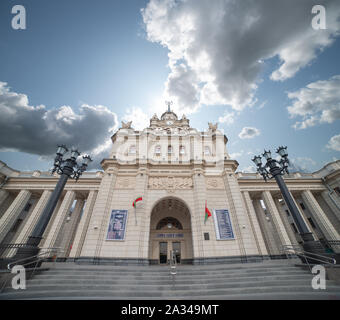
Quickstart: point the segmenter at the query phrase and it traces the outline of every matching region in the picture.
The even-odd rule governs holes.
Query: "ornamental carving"
[[[117,179],[115,188],[118,189],[133,189],[134,187],[134,179],[131,177],[118,177]]]
[[[190,177],[175,177],[172,176],[168,177],[151,177],[149,178],[148,187],[150,189],[165,189],[171,191],[171,190],[180,189],[191,189],[193,186],[192,178]]]
[[[222,179],[220,178],[208,178],[207,177],[206,182],[207,189],[224,189],[224,184]]]

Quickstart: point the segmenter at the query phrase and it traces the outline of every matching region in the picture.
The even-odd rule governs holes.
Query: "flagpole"
[[[137,221],[136,210],[136,202],[134,207],[135,211],[135,225],[137,225]]]

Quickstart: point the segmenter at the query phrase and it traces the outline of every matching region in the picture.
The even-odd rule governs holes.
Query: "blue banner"
[[[128,211],[126,210],[112,210],[110,218],[108,230],[107,235],[107,240],[124,240],[125,236],[126,223],[127,219],[127,215]]]
[[[215,220],[216,232],[217,240],[222,240],[235,239],[234,235],[230,217],[229,212],[227,209],[221,209],[217,210],[214,210],[214,216]]]

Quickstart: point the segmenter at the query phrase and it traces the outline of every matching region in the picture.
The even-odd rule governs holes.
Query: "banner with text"
[[[127,219],[127,215],[128,211],[126,210],[112,210],[107,235],[107,240],[124,240],[125,236],[126,223]]]
[[[217,209],[219,210],[214,210],[214,219],[216,231],[216,234],[217,240],[222,240],[235,239],[232,226],[230,217],[229,212],[227,209]]]

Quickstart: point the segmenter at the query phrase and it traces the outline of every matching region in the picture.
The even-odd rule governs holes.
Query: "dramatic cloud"
[[[307,157],[299,157],[291,159],[290,158],[290,163],[289,168],[288,168],[290,172],[298,172],[307,173],[315,171],[317,169],[316,167],[317,163],[312,159]]]
[[[18,151],[44,156],[49,156],[54,154],[58,144],[64,144],[70,147],[75,146],[83,153],[90,153],[95,159],[97,155],[107,149],[107,142],[110,137],[110,135],[117,125],[117,116],[105,106],[91,106],[84,104],[79,108],[79,113],[74,112],[72,108],[68,106],[62,106],[58,108],[47,109],[42,105],[34,107],[29,105],[28,98],[25,94],[21,94],[11,91],[5,82],[0,82],[0,149]]]
[[[326,147],[335,151],[340,151],[340,134],[338,135],[336,135],[331,138],[326,146]]]
[[[295,123],[293,127],[297,129],[304,129],[322,123],[331,123],[340,119],[340,75],[336,75],[328,80],[319,81],[308,84],[306,87],[294,92],[288,93],[288,97],[293,100],[293,104],[287,108],[291,117],[296,117],[301,116],[303,120]]]
[[[125,115],[123,116],[122,120],[128,122],[128,121],[132,121],[132,127],[136,130],[142,130],[150,125],[150,118],[141,108],[137,107],[132,107],[134,108],[128,108]]]
[[[260,130],[254,127],[244,127],[238,135],[240,139],[251,139],[259,135],[260,135]]]
[[[311,11],[314,4],[311,0],[288,0],[280,1],[258,0],[244,0],[240,1],[230,0],[150,0],[142,14],[148,40],[160,44],[168,49],[170,73],[165,85],[165,95],[174,100],[174,108],[193,112],[197,110],[201,104],[212,105],[220,104],[229,105],[236,110],[241,110],[255,103],[255,93],[259,80],[259,75],[263,65],[270,59],[276,57],[279,62],[269,77],[275,81],[282,81],[292,77],[301,69],[313,61],[321,50],[332,44],[340,29],[340,0],[321,0],[317,3],[325,6],[327,15],[326,30],[314,30],[311,25],[314,16]]]

